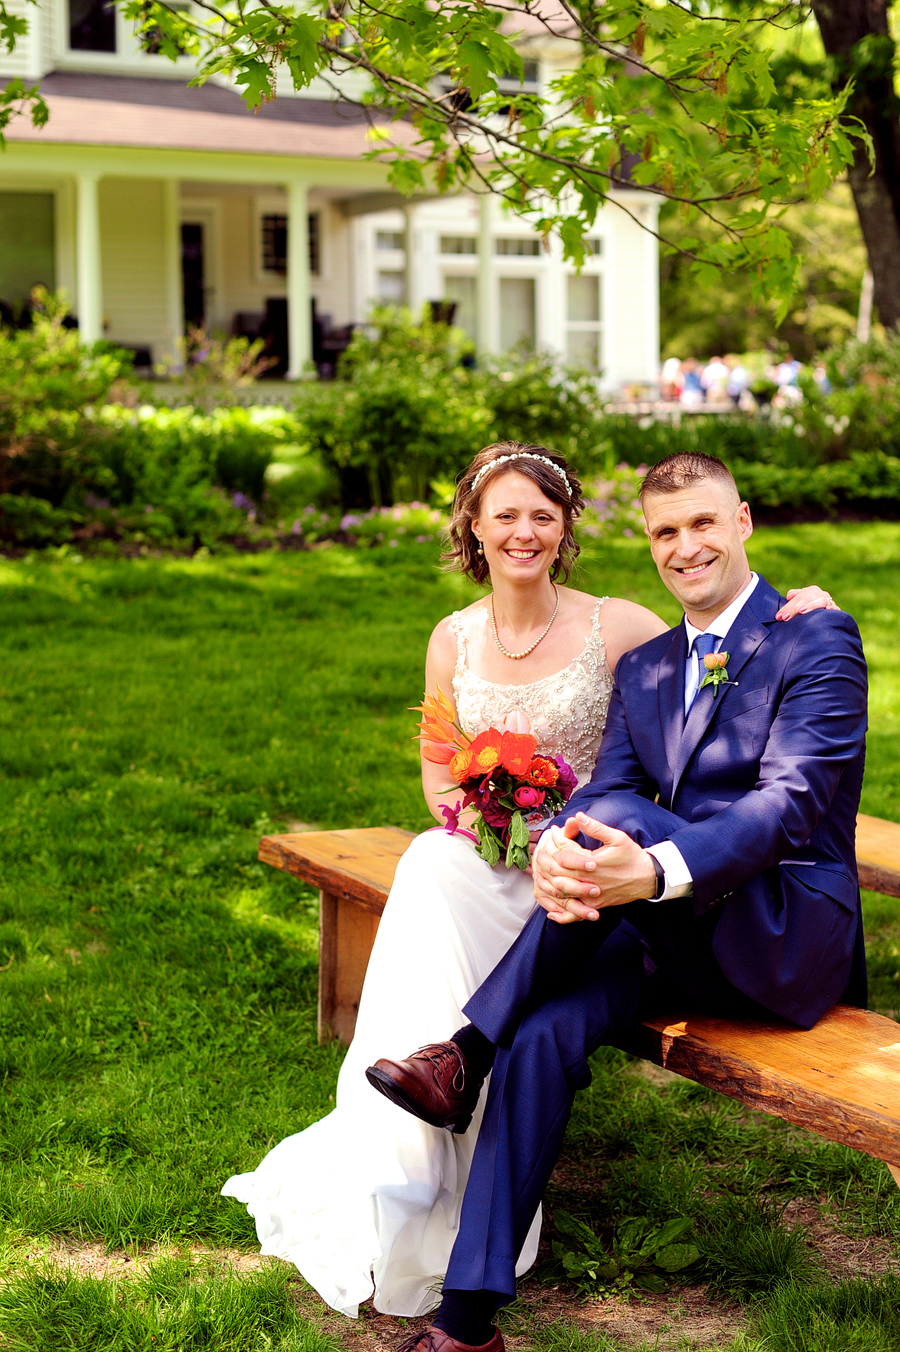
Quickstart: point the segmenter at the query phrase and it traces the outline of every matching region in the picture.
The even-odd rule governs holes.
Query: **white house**
[[[658,269],[655,198],[637,191],[620,193],[632,217],[610,203],[596,219],[589,260],[579,276],[564,260],[556,240],[546,252],[538,236],[491,198],[468,194],[409,202],[389,190],[385,165],[363,158],[372,145],[363,115],[316,86],[300,97],[287,88],[255,116],[226,82],[187,88],[193,64],[142,51],[128,22],[104,0],[20,0],[30,35],[0,66],[0,76],[39,80],[50,109],[49,125],[36,131],[24,117],[12,120],[0,162],[0,301],[19,305],[37,282],[68,289],[84,338],[107,337],[160,359],[188,321],[231,332],[267,331],[284,354],[288,376],[297,376],[311,357],[328,361],[330,331],[363,320],[372,301],[456,301],[456,319],[485,351],[502,352],[523,339],[601,370],[606,388],[655,383],[658,364]],[[539,88],[552,76],[555,53],[535,38],[526,42],[526,83]]]

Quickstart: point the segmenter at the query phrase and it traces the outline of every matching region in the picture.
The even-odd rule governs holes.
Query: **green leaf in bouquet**
[[[527,848],[529,841],[529,831],[521,812],[517,810],[513,814],[510,824],[510,840],[513,845]]]
[[[480,815],[477,820],[477,832],[479,841],[476,851],[492,868],[499,861],[501,846],[495,834]]]
[[[527,870],[530,864],[530,855],[528,849],[517,846],[510,843],[506,855],[505,863],[507,868],[515,867],[523,871]]]
[[[695,1245],[687,1243],[676,1243],[658,1250],[654,1257],[655,1264],[667,1272],[675,1272],[691,1265],[700,1257],[700,1251]]]

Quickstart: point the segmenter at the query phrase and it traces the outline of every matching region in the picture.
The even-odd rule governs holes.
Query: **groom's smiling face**
[[[740,501],[734,485],[727,481],[703,479],[673,493],[649,494],[644,497],[643,507],[652,554],[663,582],[682,604],[689,620],[702,630],[737,597],[750,580],[750,570],[744,546],[753,529],[748,505]]]

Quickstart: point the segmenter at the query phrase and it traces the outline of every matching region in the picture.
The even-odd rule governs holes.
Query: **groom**
[[[843,612],[818,610],[784,625],[774,622],[782,598],[749,568],[744,544],[752,532],[751,516],[724,464],[708,456],[672,455],[649,471],[641,489],[646,531],[661,578],[685,609],[682,624],[621,658],[595,774],[543,836],[533,859],[537,908],[519,938],[464,1009],[470,1022],[447,1043],[422,1049],[404,1062],[379,1061],[367,1073],[375,1088],[426,1122],[465,1131],[485,1075],[494,1068],[441,1303],[431,1328],[402,1345],[410,1352],[503,1352],[492,1316],[515,1295],[515,1263],[560,1150],[575,1092],[590,1082],[588,1056],[654,1005],[709,1011],[730,1017],[782,1018],[808,1029],[838,1000],[865,1006],[866,982],[854,839],[864,760],[866,670],[857,625]],[[712,666],[722,683],[705,679]]]

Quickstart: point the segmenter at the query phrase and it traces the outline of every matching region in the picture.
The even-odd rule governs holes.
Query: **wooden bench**
[[[758,1109],[884,1161],[900,1185],[900,1025],[882,1016],[847,1006],[835,1006],[812,1030],[802,1031],[781,1022],[737,1022],[697,1015],[653,1018],[635,1026],[621,1045],[628,1051]],[[260,842],[258,859],[321,889],[318,1028],[320,1040],[351,1040],[368,959],[398,861],[415,835],[392,827],[265,836]],[[860,814],[857,837],[860,885],[900,898],[900,825]]]

